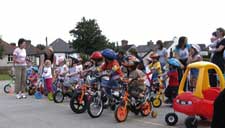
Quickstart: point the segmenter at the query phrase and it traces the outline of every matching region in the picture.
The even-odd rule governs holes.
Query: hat
[[[195,44],[192,44],[191,47],[193,48],[199,53],[201,49],[199,45]]]
[[[36,67],[32,67],[32,70],[36,72],[38,72],[38,68]]]
[[[42,99],[42,95],[40,91],[36,91],[34,95],[36,99]]]

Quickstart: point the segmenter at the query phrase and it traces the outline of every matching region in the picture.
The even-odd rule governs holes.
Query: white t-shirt
[[[58,67],[59,74],[62,75],[64,73],[69,71],[68,66],[67,65],[63,65],[63,66]],[[64,79],[66,77],[61,76],[57,77],[60,79]]]
[[[17,62],[21,62],[18,64],[19,63],[15,63],[16,66],[26,66],[26,49],[24,49],[16,48],[13,53],[14,57],[15,56],[17,57],[15,58]]]
[[[44,67],[42,77],[46,78],[44,79],[52,78],[52,74],[51,67]]]
[[[167,53],[167,52],[166,48],[161,49],[163,50],[159,50],[158,48],[157,53],[160,57],[159,60],[159,62],[164,65],[167,63],[166,60],[165,56]]]

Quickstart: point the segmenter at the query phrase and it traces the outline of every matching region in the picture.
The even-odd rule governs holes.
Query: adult
[[[189,55],[190,46],[187,42],[187,40],[188,42],[187,37],[183,36],[181,37],[180,37],[178,41],[178,45],[176,46],[174,51],[175,53],[175,58],[179,60],[180,64],[182,69],[180,69],[178,70],[179,78],[179,82],[181,81],[183,73],[186,68],[187,64],[187,62]]]
[[[162,71],[163,69],[163,67],[167,64],[167,60],[168,56],[167,49],[163,47],[163,42],[160,40],[159,40],[155,43],[157,44],[157,48],[156,52],[159,56],[159,61],[161,65]]]
[[[56,64],[56,56],[54,55],[54,51],[52,47],[47,47],[45,50],[44,54],[40,57],[40,64],[39,71],[42,72],[44,66],[44,62],[47,60],[50,60],[53,67],[54,68]]]
[[[224,74],[225,66],[225,61],[223,57],[223,53],[225,48],[225,40],[224,38],[225,34],[225,30],[222,28],[217,28],[216,32],[217,38],[218,36],[218,41],[215,49],[213,49],[209,50],[213,53],[214,53],[214,54],[211,61],[219,67],[223,74]],[[210,82],[211,86],[215,86],[217,85],[216,76],[214,73],[215,72],[211,72],[210,78]]]
[[[19,39],[18,43],[18,47],[14,50],[13,55],[13,62],[15,69],[15,73],[16,77],[15,82],[15,93],[17,94],[16,97],[17,99],[26,98],[25,92],[26,76],[26,65],[27,67],[26,58],[27,58],[26,51],[26,40],[22,38],[20,39]]]

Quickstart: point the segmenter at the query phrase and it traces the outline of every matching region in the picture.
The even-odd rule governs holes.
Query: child
[[[181,67],[180,66],[179,60],[178,60],[174,58],[170,58],[169,60],[168,58],[169,70],[166,74],[169,79],[168,85],[165,91],[165,95],[168,99],[164,102],[169,104],[172,103],[173,99],[177,96],[178,92],[179,85],[178,74],[177,68]]]
[[[187,62],[188,64],[199,61],[202,61],[202,56],[200,54],[200,46],[196,44],[192,44],[191,47],[189,56]],[[197,79],[198,75],[198,69],[191,69],[191,76],[190,80],[191,84],[190,82],[190,86],[189,90],[192,91],[193,91],[193,90],[196,86]]]
[[[69,61],[69,67],[68,74],[65,76],[68,77],[68,80],[64,81],[63,85],[66,87],[71,88],[72,88],[72,85],[77,83],[78,81],[77,77],[76,76],[77,72],[76,71],[77,63],[78,63],[76,59],[71,59],[71,61]]]
[[[151,53],[150,56],[151,60],[152,58],[152,62],[153,63],[149,64],[149,68],[152,73],[151,83],[152,83],[151,89],[156,93],[158,90],[159,92],[160,87],[164,87],[162,86],[162,82],[160,78],[158,77],[161,76],[162,72],[161,67],[161,65],[159,61],[159,55],[156,53]]]
[[[33,69],[32,62],[33,61],[27,60],[27,64],[26,75],[26,84],[29,85],[30,83],[29,78],[32,74]]]
[[[110,75],[110,79],[107,83],[106,92],[108,95],[111,95],[111,88],[118,88],[119,82],[121,77],[123,77],[123,73],[122,72],[119,64],[117,60],[116,59],[116,54],[113,50],[109,49],[104,49],[102,52],[102,56],[104,57],[105,61],[105,62],[99,69],[98,67],[98,71],[108,71],[106,70],[110,71],[109,77]]]
[[[56,73],[58,77],[59,80],[64,81],[66,75],[68,71],[68,66],[65,64],[64,59],[65,58],[59,58],[58,63],[59,63],[59,67],[57,68],[57,72]]]
[[[45,63],[42,76],[44,78],[45,82],[45,86],[47,87],[48,94],[48,98],[51,102],[53,99],[53,95],[52,80],[52,74],[51,61],[50,60],[46,60]]]
[[[35,91],[37,87],[38,78],[39,76],[38,75],[38,71],[39,71],[37,67],[32,67],[32,73],[29,77],[28,79],[30,82],[29,90],[30,88],[31,92],[28,92],[31,94],[29,95],[33,95],[33,94]]]
[[[133,80],[132,83],[129,84],[129,86],[128,90],[130,95],[137,99],[140,99],[144,97],[144,92],[146,88],[145,84],[144,83],[144,79],[145,75],[142,71],[137,68],[139,63],[139,60],[134,56],[128,56],[128,60],[127,67],[129,71],[129,76],[127,77],[131,80],[133,79],[137,79],[138,80]]]
[[[153,53],[151,54],[150,55],[151,60],[152,58],[152,63],[149,64],[149,69],[153,71],[153,75],[152,79],[155,80],[157,80],[159,75],[161,75],[162,74],[161,65],[159,61],[159,55],[157,53]]]

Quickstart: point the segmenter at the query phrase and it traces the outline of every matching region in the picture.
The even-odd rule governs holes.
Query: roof
[[[127,51],[134,46],[132,43],[131,45],[119,46],[119,49],[126,51]]]
[[[175,42],[173,41],[164,41],[163,46],[167,49]]]
[[[145,53],[149,51],[151,51],[156,47],[153,45],[140,45],[136,47],[137,52],[140,53]]]
[[[50,45],[54,50],[55,53],[70,53],[75,51],[71,45],[72,44],[67,43],[63,40],[59,38],[57,39],[50,44]]]
[[[15,48],[17,48],[16,45],[13,45],[9,44],[6,42],[0,39],[0,45],[2,45],[4,50],[3,53],[6,54],[12,54]],[[40,50],[35,47],[30,43],[32,42],[27,42],[27,46],[26,49],[27,55],[36,55],[40,53]]]
[[[200,62],[195,62],[188,65],[187,68],[200,68],[204,67],[213,68],[218,68],[219,70],[218,66],[210,62],[206,61],[198,61]]]
[[[11,45],[1,39],[0,40],[0,46],[3,46],[3,54],[12,54],[14,50],[16,47],[16,46]]]

